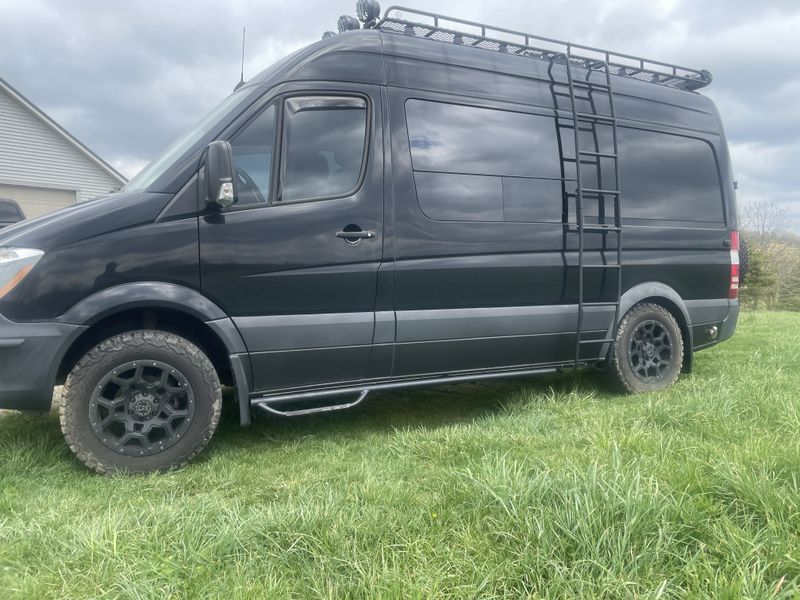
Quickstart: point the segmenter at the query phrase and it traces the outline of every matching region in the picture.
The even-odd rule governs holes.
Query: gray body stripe
[[[356,313],[338,313],[237,317],[233,319],[240,331],[251,353],[270,351],[369,345],[373,343],[374,321],[374,312],[358,312]]]
[[[397,343],[445,340],[480,339],[565,333],[574,332],[577,325],[577,304],[565,305],[397,311]],[[284,315],[257,317],[237,317],[233,319],[251,353],[356,346],[393,343],[395,335],[394,313],[390,311],[373,312]],[[608,327],[614,308],[604,307],[587,307],[585,325],[586,330],[602,330]]]
[[[537,335],[567,332],[574,333],[577,327],[577,305],[563,305],[479,308],[432,310],[397,311],[397,343],[410,342]],[[603,330],[607,328],[613,315],[614,307],[586,307],[584,329],[589,330]]]

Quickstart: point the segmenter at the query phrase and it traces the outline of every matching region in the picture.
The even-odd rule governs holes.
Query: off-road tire
[[[680,328],[671,313],[662,306],[651,303],[641,303],[633,307],[623,318],[619,324],[615,338],[616,342],[613,346],[609,372],[615,382],[622,386],[627,392],[636,393],[656,391],[666,389],[676,382],[681,372],[684,355],[684,343]],[[636,373],[629,357],[631,338],[641,324],[656,321],[669,335],[672,349],[670,365],[661,375],[649,381],[645,380]]]
[[[100,474],[141,473],[178,469],[186,464],[204,448],[211,438],[219,422],[222,402],[221,386],[217,372],[208,358],[197,346],[177,335],[155,330],[139,330],[115,336],[100,343],[79,360],[68,376],[59,406],[59,414],[62,431],[70,448],[82,463]],[[162,451],[145,456],[128,456],[115,452],[101,441],[90,423],[90,399],[94,390],[103,377],[118,366],[134,361],[161,361],[176,368],[191,386],[194,402],[194,418],[181,438]]]

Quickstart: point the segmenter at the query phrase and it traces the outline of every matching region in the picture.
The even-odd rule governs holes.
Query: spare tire
[[[745,239],[740,233],[739,242],[739,281],[740,287],[745,282],[749,264],[749,260],[748,247]]]

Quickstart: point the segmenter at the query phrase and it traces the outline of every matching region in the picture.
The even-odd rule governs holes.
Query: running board
[[[557,369],[554,367],[522,370],[472,374],[388,382],[311,391],[272,395],[268,394],[249,400],[251,405],[262,409],[271,414],[286,417],[303,416],[348,409],[360,405],[371,392],[413,388],[465,382],[539,375],[556,373]],[[350,402],[328,405],[320,407],[287,411],[278,409],[275,405],[299,401],[331,398],[351,395],[357,395],[356,399]]]
[[[332,412],[352,408],[362,403],[368,395],[370,390],[365,389],[361,391],[356,400],[348,403],[330,405],[314,408],[285,411],[272,407],[271,403],[287,402],[290,399],[272,399],[255,403],[255,405],[271,414],[284,417],[288,417],[303,416],[328,412]]]

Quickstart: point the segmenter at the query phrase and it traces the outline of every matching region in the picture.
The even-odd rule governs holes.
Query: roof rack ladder
[[[576,228],[571,231],[578,233],[578,308],[574,368],[581,364],[582,348],[587,345],[601,345],[597,357],[602,358],[601,352],[605,345],[615,343],[613,334],[620,317],[620,301],[622,293],[622,197],[620,181],[618,132],[610,67],[607,62],[599,68],[586,69],[586,80],[575,80],[572,65],[573,58],[568,49],[564,57],[568,84],[574,134],[575,166],[577,189],[574,195],[576,204]],[[616,275],[616,299],[612,302],[587,302],[585,298],[585,273],[587,269],[604,269]],[[614,307],[613,320],[608,330],[613,333],[610,338],[585,339],[584,326],[586,307]],[[585,264],[585,237],[587,233],[601,234],[603,264]],[[597,188],[586,188],[583,184],[581,164],[593,159],[598,173]],[[584,216],[584,200],[587,195],[598,198],[598,224],[586,224]],[[597,125],[610,126],[612,137],[612,152],[600,152],[597,132]],[[588,123],[594,138],[595,149],[584,151],[581,147],[580,123]],[[613,161],[614,187],[602,185],[602,160]],[[585,90],[589,101],[592,108],[591,113],[577,111],[576,88]],[[608,234],[613,234],[616,239],[616,263],[608,264],[605,260]],[[597,114],[593,92],[598,92],[608,99],[609,115]],[[613,199],[613,226],[605,223],[605,205],[608,198]],[[605,75],[605,84],[593,83],[591,78],[598,70]],[[569,232],[569,221],[567,217],[565,224]]]

